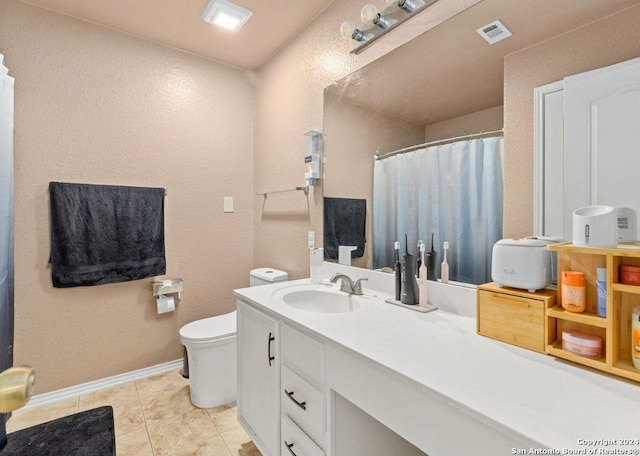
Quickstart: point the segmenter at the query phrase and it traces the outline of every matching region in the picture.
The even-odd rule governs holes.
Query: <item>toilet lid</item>
[[[192,341],[196,341],[213,340],[226,337],[231,336],[236,334],[236,310],[230,313],[194,321],[182,327],[179,332],[180,337],[185,340]]]

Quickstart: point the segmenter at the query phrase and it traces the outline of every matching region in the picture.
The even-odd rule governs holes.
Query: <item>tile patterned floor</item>
[[[178,370],[92,393],[14,414],[8,423],[7,431],[12,432],[64,416],[105,405],[112,405],[114,413],[117,456],[183,456],[192,455],[215,456],[257,456],[261,455],[237,421],[235,406],[224,406],[208,409],[198,409],[190,403],[188,382]]]

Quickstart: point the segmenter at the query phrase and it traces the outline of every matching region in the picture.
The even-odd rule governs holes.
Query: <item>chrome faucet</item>
[[[369,279],[363,278],[357,279],[354,284],[352,279],[346,275],[341,273],[336,273],[330,280],[331,283],[335,283],[339,280],[341,280],[341,286],[340,290],[349,294],[359,295],[363,294],[361,282]]]

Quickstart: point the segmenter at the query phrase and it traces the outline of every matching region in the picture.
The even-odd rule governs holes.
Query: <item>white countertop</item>
[[[586,444],[580,440],[640,439],[640,385],[593,371],[558,359],[480,336],[476,332],[475,318],[440,310],[425,314],[382,303],[354,312],[327,314],[303,311],[271,299],[272,293],[282,288],[311,283],[307,279],[235,290],[236,297],[289,321],[294,322],[327,339],[388,368],[455,403],[475,416],[497,424],[506,430],[523,436],[542,447],[578,449],[618,448],[640,450],[640,444],[624,445]],[[383,300],[391,296],[365,287],[365,293],[377,294]],[[639,454],[635,453],[591,453],[596,454]]]

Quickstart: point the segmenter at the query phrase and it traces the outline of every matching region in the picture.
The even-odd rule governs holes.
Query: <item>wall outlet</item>
[[[315,247],[315,232],[313,231],[309,231],[308,234],[308,248],[310,249],[314,249]]]

